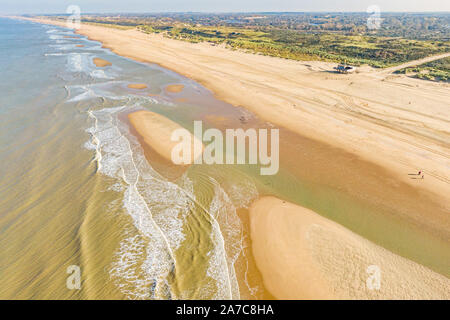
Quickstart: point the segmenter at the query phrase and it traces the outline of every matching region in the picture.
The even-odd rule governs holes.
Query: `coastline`
[[[450,210],[450,177],[448,173],[448,165],[450,160],[448,122],[450,112],[447,107],[448,86],[384,73],[368,67],[360,68],[359,73],[350,76],[333,74],[333,63],[315,61],[311,62],[296,61],[245,53],[203,43],[196,44],[164,38],[160,35],[146,34],[136,30],[122,30],[86,24],[82,24],[76,32],[96,41],[117,54],[141,62],[154,63],[179,73],[200,83],[213,92],[218,99],[250,110],[263,119],[302,135],[345,150],[386,169],[399,180],[431,195],[446,208]],[[47,19],[25,18],[32,21],[66,27],[62,22]],[[425,171],[426,179],[419,182],[408,175],[420,171]]]
[[[414,215],[404,214],[418,226],[428,226],[429,230],[447,241],[450,236],[450,196],[450,179],[448,168],[450,161],[448,124],[450,117],[450,111],[447,107],[448,87],[402,76],[386,75],[371,68],[361,68],[358,74],[341,76],[330,71],[335,64],[324,62],[302,62],[245,53],[203,43],[196,44],[164,38],[160,35],[149,35],[136,30],[122,30],[81,23],[81,29],[74,31],[100,43],[104,47],[119,55],[141,62],[154,63],[179,73],[200,83],[213,92],[217,98],[233,105],[246,108],[262,119],[289,130],[302,137],[320,142],[322,148],[328,148],[330,154],[347,152],[348,161],[359,159],[375,165],[343,170],[343,175],[333,172],[340,181],[330,186],[346,189],[364,200],[369,196],[375,203],[381,201],[393,207],[418,207]],[[66,27],[65,23],[48,19],[15,17],[36,22]],[[322,159],[329,163],[317,167],[326,173],[333,164],[332,159]],[[419,170],[425,171],[425,179],[414,179]],[[361,182],[359,175],[364,172],[367,182]],[[379,182],[386,186],[386,191],[379,187]]]
[[[313,137],[319,139],[319,135],[315,135],[315,133],[307,132],[306,133],[301,130],[297,128],[298,129],[297,132],[302,132],[304,135]],[[218,94],[217,91],[214,91],[218,97],[220,97],[222,93],[224,95],[228,95],[232,96],[232,94],[230,94],[224,91],[226,89],[220,89]],[[138,60],[147,62],[151,62],[150,60],[146,60],[149,58],[144,59],[140,59],[136,57],[134,58],[126,54],[121,54],[121,55],[129,57],[135,60]],[[445,217],[439,221],[443,222],[442,227],[445,231],[446,226],[446,222],[448,225],[448,220],[445,220]],[[167,68],[174,70],[182,74],[184,74],[184,73],[177,69],[175,69],[179,67],[178,66],[175,68],[171,68],[170,66],[165,66],[161,63],[158,64],[160,64]],[[438,194],[437,197],[438,200],[443,200],[441,201],[448,200],[447,197],[443,196]],[[269,119],[275,123],[282,122],[283,118],[278,118],[274,120],[273,119]],[[423,187],[418,187],[418,181],[414,181],[412,185],[419,190]],[[213,85],[211,85],[211,86],[206,85],[204,80],[196,80],[198,81],[206,86],[206,87],[211,88],[212,88]],[[283,99],[275,95],[274,97],[275,101],[283,101],[277,99]],[[342,146],[337,143],[335,144],[334,143],[329,145],[335,145],[340,147],[345,148],[347,147],[343,146]],[[254,112],[260,116],[260,115],[266,111],[263,110],[259,112],[259,113],[255,111]],[[440,218],[438,216],[435,221],[434,219],[434,222],[438,223]],[[222,83],[218,82],[214,84],[214,85],[219,86],[221,86],[221,84]],[[114,49],[110,48],[115,52],[118,53],[118,48]],[[239,101],[234,104],[236,105],[241,105],[241,103]],[[90,36],[89,37],[89,38],[94,40],[98,40],[101,41],[98,39],[96,39]],[[228,101],[229,100],[226,100],[231,98],[223,98],[222,100]],[[262,117],[263,119],[267,119],[267,114],[266,116],[262,116]],[[160,40],[164,42],[166,42],[164,41],[169,39],[166,39]],[[315,65],[315,67],[320,65],[320,63],[317,63],[317,65]],[[315,73],[311,73],[312,76],[315,76]],[[321,123],[328,120],[323,119],[323,120]],[[191,78],[195,79],[195,77],[193,75]],[[243,100],[247,99],[244,97],[242,97]],[[427,177],[426,181],[428,182],[428,174]],[[404,181],[409,183],[412,181]],[[425,189],[429,188],[427,187],[429,186],[425,186]],[[250,106],[249,109],[253,111],[251,108]],[[390,166],[389,169],[392,169]],[[393,183],[396,183],[394,180]],[[424,213],[427,213],[425,210]],[[317,71],[313,71],[311,72],[315,72]],[[263,98],[267,98],[266,96]],[[136,126],[134,126],[135,128],[136,130]],[[373,161],[375,158],[371,160]],[[426,172],[427,174],[427,170],[425,170]],[[374,152],[376,151],[371,150]],[[184,44],[186,43],[181,43]],[[284,60],[279,60],[282,61]]]

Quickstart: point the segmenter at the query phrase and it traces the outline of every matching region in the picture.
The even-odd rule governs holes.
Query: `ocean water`
[[[0,299],[254,299],[272,297],[265,289],[252,257],[250,247],[247,208],[258,196],[271,194],[307,207],[341,224],[372,241],[396,253],[425,265],[442,274],[449,275],[450,252],[448,243],[399,218],[395,212],[353,199],[341,190],[324,184],[328,177],[314,174],[314,163],[334,158],[336,150],[320,151],[323,159],[315,159],[308,154],[317,145],[280,130],[281,168],[276,176],[259,176],[259,168],[252,166],[192,166],[187,170],[174,173],[154,152],[144,149],[127,120],[127,113],[139,110],[150,110],[164,115],[192,130],[193,120],[203,120],[205,125],[221,128],[272,127],[243,109],[231,106],[214,98],[213,94],[195,82],[155,65],[138,63],[119,56],[68,29],[29,22],[0,18]],[[80,289],[69,287],[71,266],[78,266],[81,273]],[[183,92],[175,94],[165,93],[164,88],[171,84],[184,84]],[[92,61],[96,57],[108,60],[113,65],[98,69]],[[148,89],[136,90],[126,87],[132,83],[146,83]],[[292,164],[303,170],[290,171]]]

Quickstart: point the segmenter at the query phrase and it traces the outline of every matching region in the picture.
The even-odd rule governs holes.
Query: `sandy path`
[[[396,66],[384,69],[379,72],[385,74],[386,74],[394,72],[405,68],[419,65],[433,61],[445,58],[450,56],[450,53],[446,53],[444,54],[436,55],[412,61]]]
[[[258,268],[262,274],[265,286],[273,295],[280,299],[441,299],[449,299],[450,280],[416,263],[392,253],[355,234],[351,231],[321,216],[310,210],[273,197],[263,197],[252,204],[250,211],[251,236],[253,252]]]

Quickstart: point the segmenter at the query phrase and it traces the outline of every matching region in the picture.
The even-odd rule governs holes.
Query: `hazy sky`
[[[67,0],[0,0],[0,13],[6,14],[19,13],[63,13],[69,5],[79,5],[82,12],[174,12],[191,11],[214,12],[275,11],[352,11],[365,12],[367,7],[371,5],[378,5],[382,11],[450,11],[450,0]]]

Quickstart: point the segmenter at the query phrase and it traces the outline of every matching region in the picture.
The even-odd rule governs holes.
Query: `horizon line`
[[[89,12],[81,13],[81,15],[94,14],[240,14],[238,13],[247,14],[276,14],[305,13],[362,13],[367,14],[367,11],[329,11],[323,10],[325,11],[153,11],[140,12],[130,11],[129,12],[123,11],[113,11],[93,12]],[[0,13],[2,15],[66,15],[71,15],[65,12],[43,13]],[[450,11],[382,11],[382,13],[424,13],[450,13]]]

